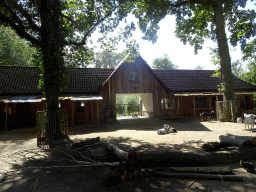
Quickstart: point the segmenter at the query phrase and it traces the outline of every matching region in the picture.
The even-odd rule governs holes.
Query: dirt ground
[[[150,191],[256,191],[256,174],[246,172],[239,164],[240,159],[246,160],[256,165],[256,149],[250,149],[244,151],[238,148],[230,151],[206,152],[202,149],[202,145],[207,142],[219,142],[219,135],[232,134],[242,136],[252,136],[256,137],[256,133],[245,129],[244,125],[230,122],[219,122],[215,120],[203,122],[199,119],[172,119],[124,118],[118,120],[118,124],[106,125],[90,125],[73,127],[69,129],[69,136],[72,141],[79,141],[89,138],[99,137],[116,145],[123,150],[127,151],[132,149],[138,153],[141,167],[153,167],[166,166],[170,167],[179,166],[187,167],[192,166],[231,166],[235,175],[242,176],[244,181],[201,180],[203,179],[172,178],[157,176],[151,173],[143,173],[143,177],[139,180],[135,181],[126,181],[109,186],[104,181],[109,172],[109,166],[89,166],[86,164],[74,163],[74,160],[79,161],[90,161],[86,157],[92,158],[96,161],[107,161],[97,147],[93,146],[90,152],[84,150],[81,154],[69,150],[70,143],[65,143],[60,147],[53,149],[47,149],[37,148],[36,143],[36,132],[35,128],[29,128],[21,130],[14,130],[0,134],[0,181],[0,191],[93,191],[133,191],[137,192]],[[162,128],[164,124],[168,124],[177,129],[177,133],[172,133],[164,135],[157,135],[157,129]]]

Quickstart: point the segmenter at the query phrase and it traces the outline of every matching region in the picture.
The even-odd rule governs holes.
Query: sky
[[[206,39],[202,50],[199,50],[197,55],[194,54],[194,48],[188,44],[184,45],[175,35],[174,30],[175,32],[175,16],[166,16],[159,24],[158,39],[156,43],[149,42],[142,39],[143,34],[140,31],[139,27],[136,24],[136,31],[134,31],[132,39],[136,39],[137,43],[138,43],[140,48],[139,50],[142,57],[151,67],[154,59],[157,58],[163,57],[164,54],[168,54],[169,57],[173,64],[178,65],[178,69],[194,69],[198,65],[202,66],[206,70],[215,70],[217,66],[214,66],[210,60],[211,60],[210,50],[209,47],[214,47],[215,43],[213,41]],[[242,55],[237,47],[235,52],[233,49],[230,45],[230,53],[233,60],[241,59]],[[118,53],[125,49],[125,43],[120,43],[117,48]],[[135,25],[138,21],[132,16],[131,16],[127,20],[134,21]]]

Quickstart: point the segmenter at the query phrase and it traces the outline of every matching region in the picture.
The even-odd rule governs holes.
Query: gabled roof
[[[134,61],[135,63],[139,63],[143,65],[153,76],[160,84],[168,93],[168,88],[166,86],[162,81],[155,73],[154,71],[141,56],[137,56]],[[109,77],[108,77],[102,85],[102,86],[115,74],[118,69],[119,68],[120,68],[122,64],[127,63],[125,60],[126,60],[126,58],[130,55],[127,55],[125,59],[120,62],[112,72]]]
[[[213,93],[217,93],[217,87],[221,82],[219,78],[210,76],[216,71],[212,70],[165,70],[151,69],[149,65],[144,61],[142,57],[138,57],[137,61],[141,62],[166,90],[168,92],[175,94],[200,93],[204,93],[208,92]],[[31,95],[42,95],[42,91],[38,89],[39,75],[40,73],[36,67],[24,67],[4,66],[0,66],[0,96],[8,96]],[[75,69],[68,69],[67,73],[69,77],[69,84],[67,89],[62,92],[63,95],[86,95],[99,94],[99,89],[115,72],[119,68],[113,69],[89,68],[77,68]],[[256,86],[254,86],[233,76],[234,87],[236,93],[251,92],[249,93],[256,92]]]
[[[36,67],[26,67],[4,66],[0,66],[0,95],[4,96],[27,95],[42,95],[42,90],[38,89],[39,75],[40,73]],[[99,93],[99,88],[109,75],[112,73],[113,69],[86,68],[78,68],[74,69],[68,69],[67,73],[69,77],[69,81],[68,88],[61,93],[65,94],[72,94],[81,95]]]
[[[190,93],[217,92],[218,85],[220,85],[221,81],[218,77],[212,77],[212,74],[216,72],[213,70],[160,70],[154,69],[155,74],[157,75],[168,88],[171,93],[176,94]],[[235,92],[256,92],[256,86],[254,86],[233,76],[234,88]]]

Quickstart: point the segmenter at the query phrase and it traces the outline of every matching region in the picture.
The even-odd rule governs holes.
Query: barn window
[[[138,69],[130,69],[129,72],[129,77],[131,81],[138,81],[139,79],[139,74]]]
[[[84,102],[77,102],[77,112],[84,112],[85,108],[84,107]]]
[[[217,98],[218,97],[214,96],[212,98],[212,106],[215,107],[216,106]]]
[[[199,108],[205,108],[206,106],[206,97],[195,97],[195,104],[196,106],[194,107]]]
[[[162,99],[161,100],[161,108],[164,109],[175,109],[175,99],[173,98],[170,99],[164,98]]]

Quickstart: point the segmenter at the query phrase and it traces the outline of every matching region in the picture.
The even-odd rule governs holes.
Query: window
[[[84,102],[77,102],[77,112],[84,112],[85,108],[84,107]]]
[[[130,69],[129,72],[129,77],[131,81],[138,81],[139,79],[139,74],[138,69]]]
[[[168,98],[165,98],[161,99],[161,108],[164,109],[175,109],[175,98],[167,99]]]
[[[215,107],[216,106],[217,98],[218,97],[214,96],[212,98],[212,106]]]
[[[195,104],[196,106],[194,107],[199,108],[205,108],[206,106],[206,97],[195,97]]]

